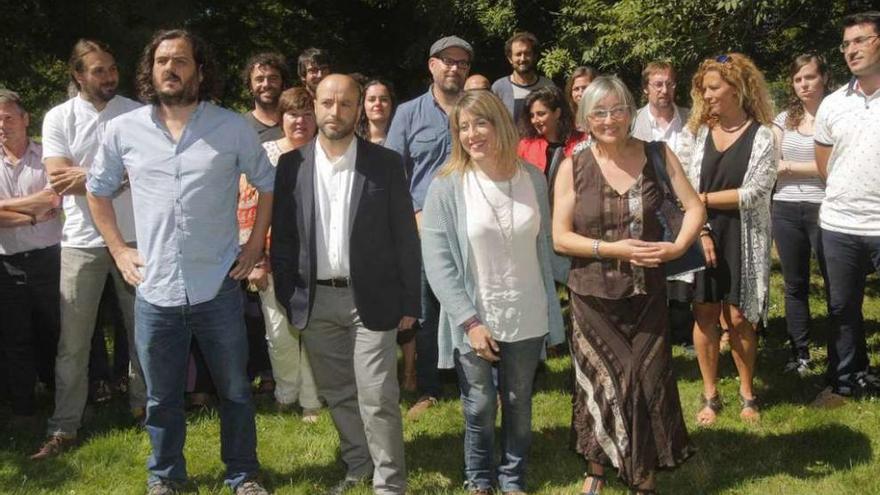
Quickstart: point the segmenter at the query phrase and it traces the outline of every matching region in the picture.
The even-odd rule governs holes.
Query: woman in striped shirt
[[[828,69],[823,57],[813,54],[803,54],[794,59],[789,70],[791,99],[787,109],[775,118],[773,128],[781,148],[777,184],[772,200],[772,231],[781,263],[784,285],[786,323],[792,349],[792,356],[785,369],[803,375],[810,369],[810,358],[808,344],[810,269],[811,252],[817,255],[820,271],[825,279],[825,263],[819,251],[820,243],[818,221],[819,208],[824,197],[824,184],[819,177],[814,154],[813,130],[815,114],[829,86]]]

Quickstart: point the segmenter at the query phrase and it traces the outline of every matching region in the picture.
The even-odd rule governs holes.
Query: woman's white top
[[[470,269],[476,280],[476,304],[480,319],[489,329],[494,339],[504,342],[514,342],[547,335],[549,326],[547,312],[546,292],[538,259],[537,240],[540,224],[540,211],[532,181],[519,169],[510,181],[494,181],[479,170],[468,171],[464,177],[464,196],[467,214],[467,229]]]

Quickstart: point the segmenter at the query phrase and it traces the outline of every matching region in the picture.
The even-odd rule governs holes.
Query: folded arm
[[[29,216],[39,216],[52,209],[58,208],[60,204],[60,197],[51,189],[45,189],[38,192],[25,196],[0,200],[0,210],[17,212]]]

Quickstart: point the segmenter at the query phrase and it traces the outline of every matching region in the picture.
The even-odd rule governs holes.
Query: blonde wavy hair
[[[765,79],[763,74],[749,57],[739,53],[731,53],[703,60],[692,79],[691,95],[693,104],[691,113],[687,126],[694,135],[702,124],[707,124],[711,127],[717,123],[718,117],[710,114],[708,105],[704,101],[703,95],[704,91],[703,80],[706,73],[714,70],[729,84],[733,86],[739,99],[740,107],[752,118],[763,125],[771,125],[773,118],[773,105]]]
[[[495,146],[499,163],[504,169],[514,170],[518,163],[517,148],[519,137],[511,116],[501,100],[489,90],[471,90],[464,92],[464,95],[454,107],[449,116],[452,147],[450,159],[438,172],[438,176],[443,176],[466,172],[473,168],[473,163],[461,140],[459,121],[461,113],[465,111],[474,117],[485,119],[492,124],[495,130],[496,138]]]

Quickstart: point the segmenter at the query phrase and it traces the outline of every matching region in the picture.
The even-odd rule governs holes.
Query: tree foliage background
[[[111,44],[120,68],[122,94],[132,95],[134,69],[143,47],[156,29],[185,26],[199,33],[211,43],[226,80],[222,104],[242,110],[250,101],[239,74],[250,53],[273,49],[287,56],[295,73],[296,56],[310,45],[329,49],[337,61],[336,70],[383,77],[395,83],[399,97],[406,99],[424,90],[427,83],[427,49],[437,37],[455,33],[471,41],[477,54],[472,70],[493,79],[510,71],[503,53],[504,40],[516,30],[530,30],[542,40],[540,70],[561,84],[575,65],[590,64],[605,72],[616,73],[637,90],[641,67],[650,60],[661,58],[674,61],[680,72],[679,100],[688,104],[689,76],[703,58],[735,50],[753,57],[773,84],[777,99],[783,98],[787,66],[794,55],[808,51],[821,52],[832,64],[838,83],[847,79],[846,67],[836,48],[840,41],[840,19],[848,13],[878,8],[878,0],[337,0],[236,0],[218,1],[196,0],[0,0],[0,38],[5,49],[0,52],[0,85],[21,92],[32,115],[33,131],[37,133],[44,111],[65,99],[68,79],[66,61],[73,43],[80,37],[95,37]]]

